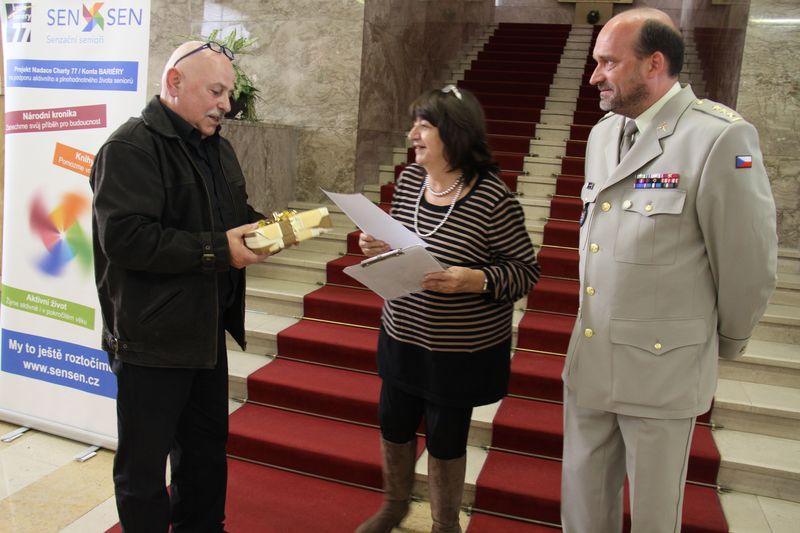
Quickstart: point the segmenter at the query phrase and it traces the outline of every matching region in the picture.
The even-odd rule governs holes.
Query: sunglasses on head
[[[194,54],[203,50],[208,49],[214,52],[224,54],[229,60],[234,61],[234,53],[230,49],[223,45],[213,41],[209,41],[178,58],[173,64],[173,68],[182,60]]]
[[[453,84],[449,84],[447,85],[441,89],[441,93],[442,92],[446,94],[452,92],[460,101],[464,99],[462,99],[462,95],[458,88],[454,85]]]

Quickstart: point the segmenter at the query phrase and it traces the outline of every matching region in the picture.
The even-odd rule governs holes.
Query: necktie
[[[634,143],[634,136],[638,130],[634,120],[628,120],[624,128],[622,138],[620,143],[619,160],[621,162]]]

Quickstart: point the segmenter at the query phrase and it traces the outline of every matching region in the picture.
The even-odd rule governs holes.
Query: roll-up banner
[[[0,318],[0,419],[112,449],[116,447],[115,399],[117,386],[106,353],[100,350],[102,321],[94,282],[91,215],[92,194],[88,178],[94,155],[109,135],[129,117],[138,115],[146,102],[150,15],[150,0],[111,0],[104,2],[84,2],[69,0],[34,0],[27,2],[2,2],[2,36],[5,89],[5,168],[2,283]]]

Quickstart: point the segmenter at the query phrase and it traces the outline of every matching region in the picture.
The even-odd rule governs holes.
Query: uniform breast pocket
[[[632,189],[622,197],[622,209],[615,247],[615,259],[622,262],[652,265],[667,265],[675,262],[681,227],[682,215],[686,197],[686,190],[640,190]]]

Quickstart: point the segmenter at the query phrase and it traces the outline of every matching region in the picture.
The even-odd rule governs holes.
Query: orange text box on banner
[[[53,159],[53,164],[86,176],[89,176],[92,164],[94,159],[94,155],[90,153],[60,143],[56,143]]]

